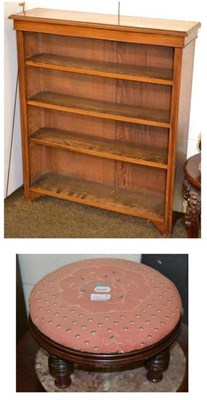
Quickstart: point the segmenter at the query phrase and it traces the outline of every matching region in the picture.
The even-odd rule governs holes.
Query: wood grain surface
[[[165,110],[155,109],[140,108],[136,106],[131,106],[109,102],[105,102],[86,98],[82,98],[74,96],[64,95],[60,93],[50,92],[39,92],[28,99],[27,104],[39,107],[74,113],[84,115],[89,115],[104,118],[108,118],[113,120],[124,121],[162,127],[170,127],[169,118],[169,112]]]
[[[142,146],[137,147],[131,144],[93,136],[80,134],[81,133],[60,130],[53,128],[48,128],[41,128],[31,136],[30,141],[51,147],[67,149],[71,151],[87,154],[94,155],[98,157],[102,157],[139,164],[152,166],[167,169],[167,160],[165,151],[154,152],[150,147]]]
[[[158,221],[163,221],[164,206],[163,201],[163,196],[153,193],[144,193],[143,190],[139,191],[127,190],[97,183],[74,178],[58,174],[46,174],[40,177],[31,185],[31,192],[60,198],[85,204],[92,205],[97,207],[120,212],[136,216],[148,218]]]
[[[200,23],[191,21],[186,21],[159,19],[147,18],[141,17],[123,16],[121,15],[118,19],[118,15],[104,14],[91,13],[71,11],[56,10],[52,9],[35,8],[27,11],[12,15],[10,18],[16,20],[23,20],[35,22],[43,22],[69,25],[77,24],[78,25],[92,26],[94,25],[103,26],[108,28],[112,27],[118,29],[130,28],[134,31],[140,32],[161,33],[169,34],[187,36],[192,31],[200,27]]]
[[[159,68],[135,66],[126,64],[119,64],[107,62],[102,62],[90,60],[86,60],[81,58],[76,58],[51,54],[38,54],[26,60],[26,65],[31,66],[57,70],[99,76],[121,79],[136,81],[155,83],[163,84],[168,85],[172,85],[172,69]]]

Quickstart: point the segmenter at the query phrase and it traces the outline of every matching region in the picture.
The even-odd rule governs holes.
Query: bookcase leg
[[[172,229],[172,227],[167,225],[168,224],[158,222],[156,221],[152,221],[152,222],[156,227],[160,233],[161,233],[163,237],[171,237]]]
[[[42,196],[43,195],[41,195],[37,193],[30,193],[30,198],[28,199],[32,202],[33,201],[35,201]]]

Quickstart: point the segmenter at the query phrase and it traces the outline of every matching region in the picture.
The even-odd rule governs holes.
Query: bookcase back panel
[[[116,123],[116,137],[117,141],[133,143],[136,145],[143,144],[143,145],[159,149],[165,149],[167,152],[168,142],[168,129],[164,128],[150,126],[138,124],[119,122],[118,120]]]
[[[28,106],[29,129],[29,133],[30,135],[42,127],[50,127],[62,130],[71,131],[79,133],[84,134],[100,137],[104,137],[110,139],[115,140],[116,126],[116,121],[93,117],[81,115],[78,116],[72,113],[68,113],[50,110],[44,109],[37,107],[32,107]]]
[[[139,66],[153,67],[160,68],[165,68],[171,70],[171,76],[172,78],[173,64],[174,50],[172,47],[160,46],[147,45],[128,43],[119,42],[117,45],[117,63],[121,63]]]
[[[70,37],[59,35],[52,35],[48,34],[38,33],[25,32],[25,42],[26,58],[30,57],[35,54],[40,53],[50,53],[56,55],[75,57],[89,59],[94,59],[102,61],[115,62],[116,60],[116,52],[117,42],[105,40],[100,40],[74,37]]]
[[[171,78],[172,75],[174,51],[173,47],[148,45],[133,43],[117,42],[109,40],[101,40],[88,38],[70,37],[59,35],[53,35],[41,33],[37,33],[25,32],[25,54],[27,58],[39,53],[48,53],[56,55],[67,56],[77,58],[83,58],[87,60],[94,60],[106,62],[111,62],[130,65],[151,67],[164,69],[165,68],[171,71]]]
[[[85,98],[90,98],[94,99],[107,101],[114,102],[116,101],[116,81],[113,79],[98,77],[86,76],[79,74],[57,71],[53,71],[45,69],[38,68],[38,69],[28,67],[27,72],[28,89],[27,91],[28,97],[32,96],[39,92],[53,92]]]
[[[50,70],[39,68],[32,68],[30,66],[27,70],[27,79],[28,83],[27,88],[27,95],[30,97],[40,92],[54,92],[77,97],[103,101],[120,104],[136,106],[144,108],[166,110],[168,113],[170,109],[171,91],[171,87],[166,85],[148,84],[146,83],[112,79],[72,73]]]
[[[41,128],[48,127],[84,135],[89,135],[98,138],[104,138],[114,140],[117,144],[122,143],[129,143],[139,148],[141,146],[144,150],[152,152],[156,155],[156,153],[162,153],[165,159],[167,160],[169,134],[168,129],[164,128],[148,126],[138,124],[128,123],[80,115],[78,118],[75,114],[49,110],[36,107],[28,107],[29,135],[31,135]]]
[[[143,82],[134,82],[122,80],[117,80],[117,103],[129,105],[135,105],[139,106],[153,109],[157,109],[169,111],[171,102],[171,87],[162,85],[142,83]]]
[[[115,171],[115,187],[124,188],[142,191],[148,193],[152,193],[162,195],[164,196],[165,191],[166,179],[166,171],[161,169],[151,168],[149,169],[148,167],[135,165],[129,163],[121,162],[117,161]]]
[[[117,142],[124,142],[131,143],[138,147],[143,145],[146,149],[153,150],[154,154],[160,151],[167,156],[169,137],[169,133],[168,129],[164,128],[150,126],[137,124],[131,124],[117,121],[116,126],[116,134],[115,132]]]
[[[100,158],[66,151],[62,150],[49,148],[44,146],[32,145],[31,150],[32,157],[31,160],[31,169],[32,173],[31,178],[32,181],[37,178],[38,174],[50,173],[54,173],[71,176],[71,177],[110,185],[115,188],[125,188],[137,191],[151,192],[164,195],[165,191],[166,177],[166,171],[154,168],[148,168],[144,166],[133,165],[128,163]],[[41,170],[39,166],[41,163]]]
[[[40,174],[49,173],[54,173],[61,174],[96,182],[108,184],[113,184],[114,180],[114,176],[115,160],[108,160],[94,157],[86,156],[75,153],[62,150],[54,149],[43,146],[35,145],[31,145],[31,153],[33,156],[31,159],[31,169],[32,173],[31,177],[32,181],[37,178],[39,169],[38,164],[39,162],[41,165],[41,170]]]
[[[48,149],[44,146],[37,146],[36,144],[30,143],[29,150],[30,148],[30,153],[32,157],[30,159],[30,184],[31,184],[40,176],[48,172],[52,171],[53,167],[53,161],[51,155],[50,153],[49,155]]]

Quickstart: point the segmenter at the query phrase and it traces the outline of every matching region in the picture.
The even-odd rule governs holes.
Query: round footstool
[[[174,284],[164,276],[155,270],[145,265],[126,260],[101,258],[77,262],[64,266],[47,275],[35,285],[30,296],[30,328],[33,335],[42,348],[46,349],[49,353],[48,363],[50,373],[54,376],[56,385],[63,388],[70,385],[74,364],[85,366],[105,368],[128,368],[134,365],[146,366],[147,372],[147,378],[154,382],[158,382],[162,379],[164,371],[168,368],[170,356],[169,349],[179,333],[182,306],[179,294]]]

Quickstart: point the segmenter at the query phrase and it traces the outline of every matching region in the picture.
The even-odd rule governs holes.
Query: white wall
[[[8,16],[21,10],[21,9],[16,2],[5,3],[4,24],[4,125],[5,129],[4,152],[4,190],[5,190],[4,194],[6,198],[8,169],[9,167],[9,159],[11,140],[14,104],[17,75],[17,65],[16,42],[16,38],[15,31],[13,31],[13,25],[11,20],[8,20]],[[14,138],[11,157],[10,176],[8,190],[8,195],[21,185],[23,181],[22,176],[21,142],[20,131],[19,99],[17,95],[17,102],[14,127]]]
[[[202,27],[199,31],[196,45],[194,71],[191,111],[188,146],[188,156],[197,153],[197,141],[200,133],[206,133],[207,127],[205,105],[206,107],[206,72],[207,68],[206,51],[207,24],[206,13],[206,1],[202,0],[198,0],[195,2],[187,0],[173,0],[169,1],[159,0],[145,0],[144,2],[132,0],[121,0],[121,15],[132,15],[136,16],[198,21],[202,23]],[[15,43],[14,32],[11,31],[12,22],[5,17],[5,98],[5,178],[7,171],[10,137],[15,83],[17,66],[16,65]],[[116,13],[118,8],[118,0],[93,0],[49,1],[45,0],[33,2],[26,2],[26,9],[37,7],[53,8],[105,13]],[[22,182],[20,150],[20,137],[19,116],[15,121],[15,134],[14,149],[12,155],[12,166],[11,170],[9,192],[11,192],[20,186]],[[5,5],[5,14],[6,16],[19,10],[18,3],[8,2]]]
[[[133,255],[123,254],[119,255],[113,254],[108,255],[96,254],[77,254],[79,255],[71,254],[49,254],[34,254],[36,255],[28,254],[20,254],[18,256],[21,274],[26,306],[28,312],[28,301],[31,290],[34,285],[43,277],[47,274],[60,267],[66,264],[85,259],[96,258],[119,258],[131,260],[136,262],[140,262],[141,258],[140,254]]]

